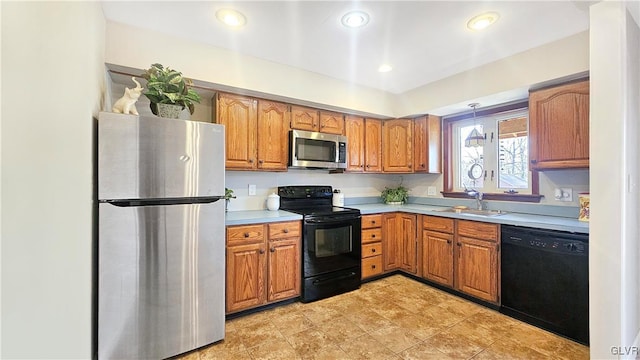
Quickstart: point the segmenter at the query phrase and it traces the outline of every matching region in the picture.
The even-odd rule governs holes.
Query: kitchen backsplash
[[[329,185],[342,191],[345,195],[345,204],[370,200],[372,202],[378,201],[381,191],[387,186],[391,187],[396,186],[402,181],[403,185],[410,189],[410,197],[421,202],[440,202],[448,204],[452,202],[467,203],[463,199],[445,199],[441,197],[442,185],[442,175],[436,174],[353,174],[349,173],[337,174],[330,174],[325,170],[297,170],[292,169],[287,172],[258,172],[226,171],[226,187],[233,189],[237,198],[230,201],[229,211],[250,210],[261,210],[266,209],[266,200],[268,195],[277,190],[277,186],[292,185]],[[576,212],[579,206],[578,193],[589,191],[589,170],[558,170],[540,173],[540,192],[544,196],[539,204],[489,201],[488,207],[520,212],[544,213],[548,212],[562,216]],[[554,196],[555,188],[571,188],[573,200],[569,202],[555,201]],[[249,185],[256,185],[256,195],[248,196]],[[428,195],[429,187],[436,187],[436,196]],[[571,207],[575,209],[565,211],[558,207]]]

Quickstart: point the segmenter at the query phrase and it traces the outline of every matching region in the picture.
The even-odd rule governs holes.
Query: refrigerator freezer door
[[[220,125],[193,121],[178,120],[155,117],[144,117],[107,113],[100,113],[98,124],[98,200],[147,199],[224,196],[224,171],[225,167],[224,126]]]
[[[98,359],[164,359],[223,339],[225,323],[225,237],[224,225],[220,220],[224,215],[224,200],[219,200],[213,203],[201,204],[131,207],[120,207],[107,203],[99,204],[98,337]]]

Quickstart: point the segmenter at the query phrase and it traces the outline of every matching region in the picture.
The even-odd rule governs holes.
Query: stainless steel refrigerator
[[[105,113],[101,113],[98,122],[98,228],[98,359],[161,359],[184,353],[224,338],[225,267],[224,216],[225,165],[224,126],[191,121]]]

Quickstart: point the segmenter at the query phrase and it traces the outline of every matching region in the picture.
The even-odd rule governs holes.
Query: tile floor
[[[467,359],[589,359],[589,348],[511,318],[494,311],[400,275],[396,275],[365,284],[359,290],[304,305],[298,302],[227,321],[225,340],[182,357],[185,360],[232,359]]]

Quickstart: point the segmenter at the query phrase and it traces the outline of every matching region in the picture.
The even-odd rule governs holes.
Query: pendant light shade
[[[479,132],[475,127],[476,112],[476,108],[480,103],[473,103],[468,105],[473,108],[474,129],[471,132],[465,139],[465,147],[479,147],[484,146],[485,139],[484,135]]]

